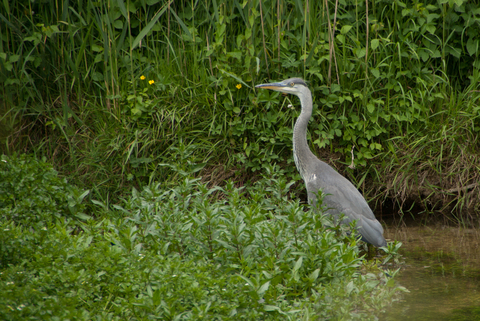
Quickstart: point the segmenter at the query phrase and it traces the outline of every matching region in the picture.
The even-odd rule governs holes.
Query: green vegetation
[[[71,205],[78,190],[57,177],[48,163],[23,156],[3,159],[0,163],[0,180],[8,185],[22,186],[1,194],[2,212],[11,213],[13,203],[17,212],[0,223],[0,292],[0,318],[6,320],[47,319],[111,320],[156,318],[164,320],[235,319],[256,320],[345,319],[370,319],[386,308],[399,288],[394,288],[394,281],[383,273],[359,273],[359,267],[365,263],[353,234],[348,237],[317,211],[305,211],[299,202],[288,199],[290,183],[273,174],[250,187],[236,188],[231,181],[224,187],[209,188],[197,179],[183,177],[175,187],[169,188],[160,183],[154,183],[140,191],[134,190],[123,206],[115,205],[111,210],[104,204],[95,200],[97,219],[81,216],[79,204]],[[47,205],[45,191],[56,191]],[[38,197],[26,196],[33,190]]]
[[[254,92],[254,84],[300,75],[308,81],[314,96],[314,120],[310,122],[309,141],[313,150],[355,183],[378,210],[387,199],[403,210],[416,206],[427,212],[440,209],[456,222],[466,223],[479,214],[480,88],[480,5],[470,0],[431,0],[411,3],[394,0],[366,1],[233,0],[177,1],[140,0],[76,1],[1,1],[0,7],[0,144],[2,153],[0,189],[1,233],[1,312],[5,319],[43,318],[118,319],[144,319],[154,314],[165,319],[236,318],[257,319],[365,318],[378,314],[393,297],[392,282],[369,272],[353,238],[345,238],[340,228],[326,228],[325,218],[304,210],[297,200],[305,196],[296,170],[291,155],[292,127],[299,101],[273,92]],[[386,258],[395,260],[399,244],[390,244]]]
[[[416,204],[428,211],[433,209],[456,210],[456,220],[463,222],[471,213],[478,213],[478,179],[480,114],[479,59],[480,5],[470,1],[430,0],[422,4],[385,0],[369,3],[347,0],[339,2],[293,1],[155,1],[81,1],[77,3],[21,0],[10,5],[4,1],[1,5],[2,37],[0,42],[1,144],[5,154],[24,149],[50,160],[60,172],[72,178],[77,185],[91,190],[90,197],[115,202],[129,192],[132,186],[140,187],[154,180],[172,180],[180,146],[189,150],[189,162],[207,165],[200,175],[217,185],[235,169],[237,178],[243,181],[254,178],[270,164],[279,162],[289,177],[298,179],[291,156],[291,130],[296,113],[285,107],[299,103],[269,92],[254,93],[253,86],[267,79],[278,80],[293,76],[303,76],[312,86],[316,110],[310,129],[311,147],[319,152],[325,150],[323,157],[360,186],[368,181],[364,192],[369,198],[376,197],[377,204],[391,197],[400,206]],[[358,170],[348,170],[353,146],[354,163]]]

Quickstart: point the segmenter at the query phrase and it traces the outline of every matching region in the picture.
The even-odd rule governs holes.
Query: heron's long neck
[[[306,167],[310,159],[316,159],[316,158],[309,148],[307,141],[307,125],[312,113],[312,98],[311,93],[308,89],[304,95],[299,96],[301,103],[302,108],[301,113],[296,121],[293,132],[293,144],[294,158],[296,166],[303,179],[306,171]]]

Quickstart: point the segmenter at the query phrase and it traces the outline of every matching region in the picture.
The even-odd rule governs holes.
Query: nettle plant
[[[168,190],[163,189],[161,184],[152,185],[141,192],[134,191],[132,199],[122,208],[122,213],[131,213],[127,220],[135,223],[135,235],[142,238],[141,247],[157,251],[163,255],[178,255],[182,257],[201,258],[209,258],[213,264],[229,265],[233,271],[249,271],[265,283],[271,283],[270,292],[266,292],[266,297],[273,300],[281,289],[290,287],[290,296],[295,296],[295,292],[303,292],[316,285],[347,275],[352,275],[362,262],[360,258],[354,237],[338,236],[342,228],[334,225],[319,212],[313,211],[305,211],[299,203],[288,199],[289,188],[294,182],[287,182],[284,178],[274,177],[256,183],[252,188],[235,188],[233,182],[229,182],[225,187],[210,189],[196,179],[185,178],[178,186]],[[131,239],[113,241],[122,246],[134,250]]]
[[[126,318],[197,319],[226,318],[275,320],[279,318],[293,320],[314,315],[329,319],[354,314],[359,319],[372,318],[388,304],[396,291],[392,278],[387,279],[383,273],[359,273],[359,267],[367,264],[360,256],[354,231],[334,224],[319,211],[307,210],[289,195],[292,184],[274,168],[267,169],[270,176],[249,187],[237,188],[231,180],[223,187],[212,188],[190,176],[196,169],[189,164],[173,167],[180,177],[173,187],[167,182],[150,184],[141,191],[133,190],[132,195],[124,200],[123,206],[115,205],[111,207],[99,201],[93,201],[92,218],[78,213],[83,208],[76,188],[67,184],[46,164],[25,156],[3,159],[0,173],[5,180],[0,197],[0,203],[8,214],[12,210],[21,211],[40,221],[8,215],[0,224],[0,292],[0,315],[4,319],[52,318],[90,320],[95,317],[106,319]],[[67,214],[76,205],[76,215]],[[21,199],[29,199],[28,207]],[[393,247],[388,255],[395,256]],[[353,233],[348,236],[345,229]]]

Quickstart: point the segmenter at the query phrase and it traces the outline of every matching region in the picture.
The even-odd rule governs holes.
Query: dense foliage
[[[40,166],[24,154],[14,159],[14,163],[7,161],[8,158],[3,157],[0,166],[0,207],[2,211],[2,219],[11,220],[28,225],[35,225],[36,223],[45,224],[45,218],[50,218],[49,221],[55,217],[61,217],[67,213],[69,216],[86,217],[84,213],[85,205],[81,203],[89,191],[81,192],[73,186],[68,184],[66,179],[58,177],[58,173],[52,168],[51,164],[44,163]]]
[[[181,320],[226,320],[255,320],[366,319],[373,318],[390,303],[397,289],[393,280],[372,267],[372,273],[360,273],[359,267],[366,264],[353,235],[346,236],[342,228],[335,226],[318,212],[305,210],[299,203],[288,199],[290,183],[275,175],[247,188],[235,188],[231,182],[224,188],[209,188],[197,180],[185,176],[173,189],[156,182],[140,191],[134,190],[122,206],[115,206],[113,210],[97,200],[97,219],[73,216],[70,209],[71,190],[78,190],[55,175],[48,163],[23,156],[14,156],[0,161],[0,178],[7,183],[23,182],[16,190],[8,189],[2,195],[2,200],[19,197],[31,200],[27,207],[18,202],[23,215],[2,220],[0,226],[0,319],[5,320],[47,319],[106,320],[142,319]],[[56,190],[55,197],[46,202],[44,198],[25,194],[39,185],[30,177],[44,177],[40,190]],[[0,216],[10,215],[11,207],[0,207]],[[9,176],[8,172],[18,173],[19,177]]]
[[[304,76],[313,89],[316,113],[310,129],[312,149],[328,148],[335,153],[325,158],[341,169],[350,162],[353,148],[354,164],[361,166],[361,172],[349,171],[349,177],[359,185],[366,179],[380,202],[389,197],[396,197],[399,203],[413,199],[426,209],[443,207],[478,211],[478,177],[480,113],[479,98],[479,58],[480,7],[476,2],[463,0],[430,0],[423,2],[384,0],[374,2],[273,0],[258,1],[127,1],[122,0],[63,2],[19,0],[13,4],[1,3],[2,36],[0,42],[2,148],[8,152],[26,147],[52,160],[98,197],[106,201],[128,191],[132,184],[138,187],[152,180],[169,180],[174,173],[169,166],[158,165],[176,163],[180,143],[190,148],[189,161],[207,164],[207,174],[214,181],[217,172],[228,172],[232,167],[244,169],[243,177],[278,162],[292,178],[296,174],[291,158],[291,128],[295,114],[285,107],[298,101],[267,92],[255,93],[252,86],[266,79],[283,79],[289,76]]]

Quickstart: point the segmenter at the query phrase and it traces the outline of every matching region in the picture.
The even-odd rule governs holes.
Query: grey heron
[[[256,88],[268,89],[295,95],[300,99],[301,107],[301,112],[296,121],[293,132],[293,151],[295,164],[301,176],[305,183],[308,195],[308,202],[312,205],[316,206],[316,198],[318,191],[322,190],[324,197],[323,203],[326,207],[326,212],[338,220],[344,214],[341,224],[347,224],[356,219],[358,231],[361,235],[363,240],[377,247],[383,247],[387,244],[383,234],[383,227],[374,215],[365,199],[352,183],[330,166],[316,157],[309,148],[306,137],[307,131],[307,125],[312,113],[312,95],[304,80],[299,78],[291,78],[280,82],[257,85]]]

